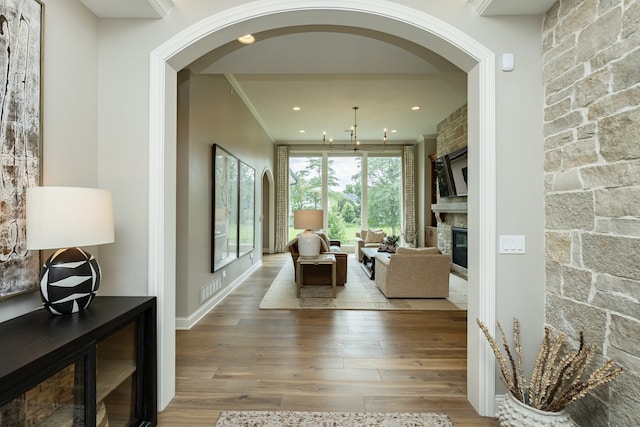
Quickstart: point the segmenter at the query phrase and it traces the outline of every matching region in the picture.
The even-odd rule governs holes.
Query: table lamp
[[[323,210],[296,210],[294,213],[294,229],[304,229],[305,231],[298,236],[298,249],[300,256],[314,257],[319,255],[321,245],[320,238],[314,231],[322,228],[323,224]]]
[[[40,277],[40,291],[45,308],[53,314],[57,315],[74,313],[86,309],[94,298],[100,285],[101,273],[99,265],[93,256],[79,247],[84,246],[91,246],[114,242],[114,225],[111,192],[90,188],[45,186],[27,188],[26,197],[26,216],[27,250],[57,249],[44,263]]]

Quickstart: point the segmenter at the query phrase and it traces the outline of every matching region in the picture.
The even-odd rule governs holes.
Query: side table
[[[297,277],[296,288],[297,299],[300,297],[301,289],[303,282],[303,265],[331,265],[332,272],[331,274],[332,296],[336,298],[336,260],[334,254],[319,254],[318,256],[308,257],[302,256],[298,257],[296,264],[296,275]]]

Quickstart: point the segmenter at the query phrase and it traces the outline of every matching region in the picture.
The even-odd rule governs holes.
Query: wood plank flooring
[[[451,311],[428,311],[418,312],[335,310],[260,310],[258,306],[265,292],[286,261],[290,263],[289,254],[264,255],[262,266],[211,312],[189,331],[176,331],[176,396],[165,411],[159,414],[159,426],[213,426],[221,410],[281,410],[391,412],[443,412],[448,414],[456,426],[498,426],[497,419],[478,416],[466,398],[466,313]]]

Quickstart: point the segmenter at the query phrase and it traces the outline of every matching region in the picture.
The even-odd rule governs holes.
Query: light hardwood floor
[[[263,265],[194,327],[188,331],[177,331],[176,338],[176,396],[165,411],[159,414],[159,426],[213,426],[221,410],[283,410],[391,412],[443,412],[448,414],[456,426],[498,426],[497,419],[479,417],[466,398],[466,312],[452,311],[428,311],[418,312],[335,310],[260,310],[258,306],[265,292],[285,262],[291,262],[288,254],[264,255]]]

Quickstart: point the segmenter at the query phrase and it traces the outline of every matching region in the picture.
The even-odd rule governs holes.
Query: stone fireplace
[[[451,251],[452,255],[452,262],[460,267],[467,268],[467,229],[458,227],[452,227],[452,247]]]
[[[444,203],[442,202],[432,205],[432,211],[436,214],[437,226],[437,247],[442,252],[450,255],[452,262],[452,270],[464,277],[467,277],[467,202],[462,202]]]

